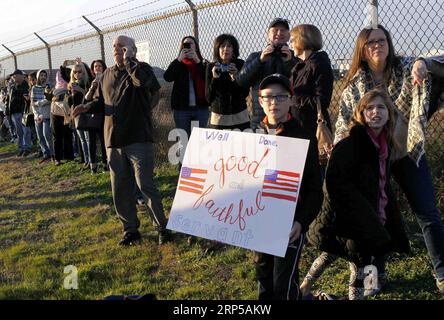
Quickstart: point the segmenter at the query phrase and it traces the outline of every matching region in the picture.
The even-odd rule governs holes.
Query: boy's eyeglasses
[[[261,96],[261,97],[264,102],[271,103],[274,98],[277,102],[283,102],[287,100],[290,96],[291,95],[264,95],[266,96]]]

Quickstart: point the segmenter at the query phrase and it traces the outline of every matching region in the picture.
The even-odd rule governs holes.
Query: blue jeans
[[[22,121],[23,113],[14,113],[11,117],[13,123],[18,137],[17,143],[19,151],[20,152],[26,151],[30,151],[32,146],[31,136],[31,132],[30,128],[27,127],[22,124]]]
[[[42,123],[35,122],[37,134],[40,146],[43,153],[44,157],[49,157],[54,155],[53,140],[51,127],[50,123],[50,119],[44,119]]]
[[[81,147],[84,155],[84,162],[86,163],[90,163],[89,148],[88,150],[89,137],[88,132],[85,130],[76,130],[79,138],[80,140]]]
[[[206,128],[208,124],[209,114],[208,108],[201,109],[197,108],[186,110],[174,110],[174,119],[176,128],[182,129],[186,131],[188,137],[187,141],[183,142],[183,150],[178,151],[182,154],[185,152],[187,144],[191,134],[191,122],[194,121],[198,122],[200,128]]]
[[[209,112],[207,108],[202,109],[198,108],[195,108],[187,110],[174,110],[174,120],[177,128],[184,129],[187,133],[189,138],[191,134],[191,121],[195,121],[199,123],[199,128],[206,128],[208,124]]]
[[[395,162],[392,166],[393,176],[403,191],[405,195],[422,231],[427,249],[433,265],[437,278],[441,280],[444,279],[444,227],[442,222],[441,215],[437,207],[434,187],[431,175],[425,154],[420,161],[418,168],[409,157],[405,157]]]

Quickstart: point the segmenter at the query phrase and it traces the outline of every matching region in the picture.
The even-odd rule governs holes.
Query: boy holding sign
[[[323,198],[320,171],[318,157],[316,138],[303,130],[299,123],[290,115],[289,110],[292,103],[292,87],[289,79],[281,74],[273,74],[263,79],[259,87],[259,102],[266,115],[260,126],[267,134],[274,134],[283,136],[310,140],[303,176],[292,229],[289,238],[288,249],[284,258],[262,253],[255,252],[256,275],[259,282],[259,300],[277,299],[282,300],[295,300],[300,299],[298,266],[305,235],[309,225],[319,212]]]

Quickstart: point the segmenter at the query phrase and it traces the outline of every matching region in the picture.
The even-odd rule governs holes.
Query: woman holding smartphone
[[[200,52],[199,46],[194,37],[190,36],[186,36],[181,40],[179,54],[177,58],[169,66],[164,75],[164,79],[168,82],[174,82],[172,92],[171,103],[176,127],[185,130],[189,138],[191,132],[191,121],[199,121],[199,127],[206,127],[208,122],[209,115],[205,92],[205,80],[206,62],[203,58]],[[183,151],[186,149],[186,142],[185,145]]]

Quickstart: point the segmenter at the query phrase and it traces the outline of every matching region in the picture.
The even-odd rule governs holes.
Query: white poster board
[[[137,51],[136,57],[139,61],[143,62],[150,63],[150,46],[148,41],[146,41],[142,42],[136,43]]]
[[[167,228],[176,231],[277,256],[285,257],[292,225],[309,144],[308,140],[268,135],[198,128],[194,128],[187,147]]]

